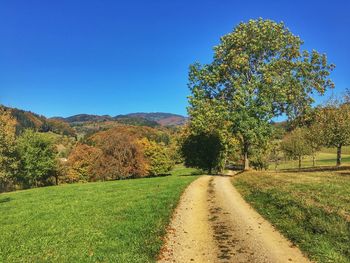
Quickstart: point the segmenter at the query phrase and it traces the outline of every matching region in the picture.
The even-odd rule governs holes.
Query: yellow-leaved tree
[[[15,182],[15,173],[17,169],[18,164],[18,160],[16,155],[16,141],[15,143],[16,135],[16,120],[14,119],[9,111],[2,107],[0,107],[0,192],[5,191],[14,186]]]

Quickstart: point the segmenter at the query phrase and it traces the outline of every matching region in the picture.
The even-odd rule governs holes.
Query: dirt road
[[[309,262],[302,254],[298,248],[294,246],[280,234],[265,220],[246,203],[231,183],[229,177],[213,176],[202,176],[191,184],[184,193],[176,210],[169,228],[165,244],[159,257],[159,262],[214,262],[296,262],[300,263]]]

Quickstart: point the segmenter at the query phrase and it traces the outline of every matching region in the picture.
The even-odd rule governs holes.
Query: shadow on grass
[[[350,166],[342,166],[338,167],[332,166],[322,166],[318,167],[312,167],[302,168],[300,169],[296,168],[282,169],[278,171],[285,172],[317,172],[334,171],[339,171],[350,170]],[[344,174],[350,174],[350,173],[341,173]]]
[[[0,200],[0,204],[3,203],[11,201],[11,198],[9,197],[4,197],[6,198],[1,198]]]
[[[163,177],[170,176],[173,174],[169,173],[165,173],[167,174],[152,175],[149,175],[142,178],[148,178]]]
[[[194,171],[192,172],[180,174],[177,176],[196,176],[205,174],[205,172],[201,171]]]
[[[339,175],[344,176],[349,176],[350,178],[350,172],[340,172]]]

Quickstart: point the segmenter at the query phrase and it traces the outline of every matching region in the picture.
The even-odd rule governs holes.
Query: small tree
[[[102,155],[102,151],[95,147],[84,144],[78,143],[73,149],[69,156],[66,164],[67,166],[67,172],[66,176],[64,176],[63,180],[70,183],[74,182],[83,181],[97,181],[100,179],[97,174],[96,170],[94,168],[98,160]]]
[[[184,158],[186,166],[199,168],[208,171],[211,175],[214,170],[218,170],[220,166],[220,160],[221,162],[220,153],[223,151],[224,147],[219,135],[214,133],[204,133],[192,134],[186,137],[182,145],[182,151]]]
[[[309,147],[311,154],[312,154],[313,166],[314,168],[316,165],[316,155],[319,150],[320,152],[321,147],[323,146],[324,140],[320,134],[320,133],[318,129],[319,128],[317,124],[314,123],[309,126],[310,127],[305,128],[304,133],[304,138],[306,141]]]
[[[312,154],[312,150],[309,145],[306,139],[305,138],[305,130],[301,128],[296,128],[296,129],[291,132],[292,133],[287,134],[281,143],[281,148],[287,157],[293,159],[297,159],[298,161],[298,167],[300,170],[301,166],[302,158],[306,155]]]
[[[36,186],[43,185],[47,184],[47,179],[55,175],[56,169],[56,156],[53,143],[51,139],[44,134],[36,132],[32,130],[25,130],[18,140],[18,150],[20,158],[20,176],[24,183],[28,186]]]
[[[326,106],[319,108],[317,112],[315,124],[317,125],[317,134],[314,136],[320,136],[323,140],[325,145],[329,147],[337,147],[337,155],[336,166],[340,166],[341,164],[342,147],[350,144],[350,103],[342,103],[338,101],[330,101]]]
[[[281,140],[274,140],[270,142],[269,147],[269,160],[274,163],[275,169],[276,171],[279,165],[282,158],[281,157]]]
[[[144,150],[144,154],[148,163],[148,174],[152,176],[164,175],[168,173],[174,165],[174,161],[170,159],[170,153],[168,148],[166,148],[164,144],[159,144],[153,141],[149,141],[147,138],[145,138],[139,142],[143,145]]]

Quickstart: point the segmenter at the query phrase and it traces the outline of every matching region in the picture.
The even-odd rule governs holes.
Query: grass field
[[[172,211],[175,207],[180,195],[187,185],[194,180],[196,176],[184,176],[194,174],[196,170],[178,167],[173,172],[173,176],[95,183],[65,185],[56,187],[47,187],[3,194],[0,194],[0,262],[153,262],[162,244],[161,238],[164,234]]]
[[[350,262],[350,168],[336,171],[332,170],[293,173],[289,172],[246,172],[239,175],[233,179],[233,183],[238,189],[247,201],[251,203],[257,210],[261,214],[272,223],[287,237],[300,247],[312,259],[318,262],[335,262],[339,263]]]
[[[336,164],[336,149],[327,148],[323,148],[321,152],[317,153],[316,158],[316,166],[335,166]],[[296,160],[287,160],[289,161],[284,161],[279,164],[278,166],[278,170],[284,169],[297,168],[298,166],[298,161]],[[342,156],[342,164],[345,165],[350,165],[350,156],[348,147],[344,147],[344,150]],[[312,157],[308,156],[307,156],[303,158],[302,163],[302,167],[304,168],[313,166]],[[274,164],[270,164],[270,169],[275,169],[275,165]]]

